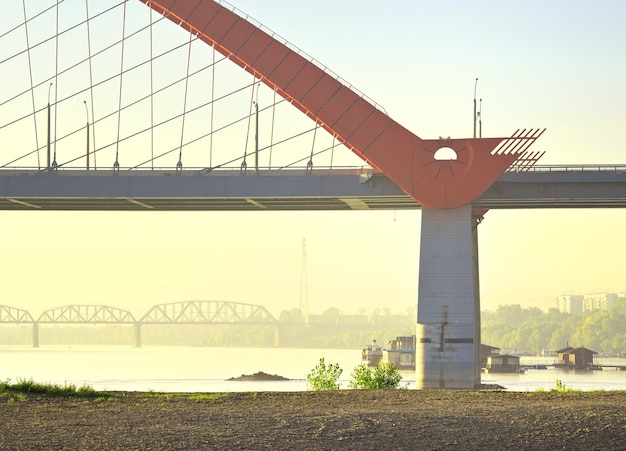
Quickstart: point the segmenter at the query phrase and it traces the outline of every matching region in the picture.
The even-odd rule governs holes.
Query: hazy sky
[[[474,81],[478,76],[478,98],[482,98],[483,136],[508,136],[519,128],[547,128],[532,150],[546,150],[542,164],[593,163],[626,164],[626,148],[622,142],[626,127],[626,3],[607,0],[584,2],[420,1],[320,0],[315,2],[232,0],[232,4],[320,61],[384,107],[390,116],[423,138],[471,137]],[[35,316],[45,309],[76,303],[102,303],[128,309],[138,316],[154,304],[191,300],[226,300],[264,304],[274,315],[300,305],[302,239],[306,239],[309,311],[319,313],[332,305],[348,312],[379,307],[402,311],[417,305],[420,212],[383,212],[305,212],[101,213],[0,212],[0,275],[0,303],[27,309]],[[491,210],[479,228],[481,292],[483,309],[511,303],[548,308],[561,293],[626,292],[625,243],[626,210]],[[19,10],[22,2],[11,0]]]

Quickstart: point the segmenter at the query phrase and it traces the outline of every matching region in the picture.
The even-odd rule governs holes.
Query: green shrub
[[[551,391],[562,392],[571,392],[576,390],[566,386],[560,379],[557,379],[556,382],[556,387],[551,390]]]
[[[330,390],[338,390],[340,387],[337,382],[343,371],[338,364],[326,364],[324,358],[321,358],[318,364],[307,376],[307,380],[309,387],[315,391]]]
[[[402,377],[395,365],[381,361],[375,368],[371,369],[365,364],[361,364],[354,369],[352,375],[353,380],[349,384],[350,388],[359,389],[394,389],[398,387]]]

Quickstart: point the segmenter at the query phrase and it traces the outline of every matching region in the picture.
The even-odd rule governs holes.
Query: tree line
[[[555,351],[569,345],[575,347],[582,346],[601,353],[608,353],[626,356],[626,300],[620,299],[617,304],[606,310],[599,310],[583,315],[574,315],[560,312],[557,308],[551,308],[547,312],[535,307],[523,308],[519,305],[501,305],[493,311],[485,310],[481,312],[481,342],[499,348],[504,352],[525,353],[538,355],[545,351]],[[384,347],[391,340],[397,337],[414,335],[416,318],[414,311],[396,314],[383,310],[372,313],[345,314],[332,306],[320,315],[310,315],[307,323],[301,310],[295,309],[282,312],[278,320],[278,346],[285,347],[358,349],[375,340]],[[142,327],[142,345],[178,345],[236,347],[271,347],[275,345],[276,327],[272,325],[151,325]],[[125,325],[46,326],[39,329],[41,345],[68,344],[97,344],[132,345],[134,329]],[[0,327],[0,344],[30,344],[32,332],[30,325],[7,325]]]
[[[550,308],[547,312],[535,307],[523,308],[519,305],[501,305],[494,311],[481,311],[481,341],[486,344],[497,347],[506,352],[529,353],[538,355],[545,351],[555,351],[569,346],[576,347],[582,346],[600,353],[626,355],[626,300],[619,299],[616,304],[605,310],[597,310],[581,315],[575,315],[561,312],[555,308]]]

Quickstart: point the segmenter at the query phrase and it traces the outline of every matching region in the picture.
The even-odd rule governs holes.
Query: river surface
[[[40,383],[87,385],[97,390],[120,391],[201,392],[275,391],[307,391],[306,376],[323,357],[327,363],[337,363],[344,370],[340,382],[342,388],[347,388],[354,368],[360,364],[360,349],[350,350],[267,348],[225,348],[170,346],[146,346],[139,348],[124,346],[44,346],[36,348],[25,346],[0,346],[0,380],[16,382],[20,379],[32,379]],[[555,388],[557,380],[575,390],[626,390],[626,371],[607,369],[600,371],[578,371],[549,368],[545,370],[529,370],[524,374],[483,374],[481,382],[500,385],[511,391],[524,391],[549,390]],[[228,381],[229,378],[261,372],[285,377],[291,380],[275,382]],[[403,371],[402,387],[415,388],[414,371]],[[522,357],[521,364],[554,363],[554,358]],[[626,365],[626,359],[600,359],[596,362],[603,365]]]

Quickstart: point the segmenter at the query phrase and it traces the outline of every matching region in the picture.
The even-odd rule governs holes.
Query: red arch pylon
[[[140,0],[151,8],[192,33],[256,77],[314,120],[369,164],[387,176],[418,203],[433,208],[452,208],[470,203],[484,193],[500,175],[526,153],[526,149],[543,133],[532,130],[516,133],[508,138],[460,139],[446,141],[445,145],[456,152],[457,160],[436,160],[433,155],[441,146],[441,140],[424,140],[394,121],[364,97],[343,84],[334,76],[327,73],[296,50],[286,45],[226,7],[212,0]]]

